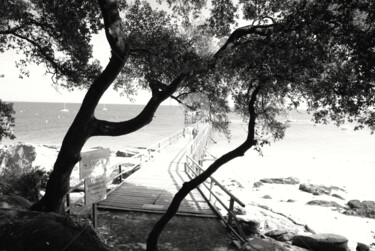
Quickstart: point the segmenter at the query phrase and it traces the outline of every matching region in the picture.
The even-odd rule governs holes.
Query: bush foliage
[[[40,199],[40,191],[45,189],[48,180],[49,172],[38,168],[34,168],[30,172],[21,174],[17,174],[10,172],[3,173],[0,177],[0,195],[17,195],[22,197],[30,201],[30,202],[34,202]]]

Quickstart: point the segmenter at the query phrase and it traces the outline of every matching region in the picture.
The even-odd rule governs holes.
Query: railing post
[[[211,202],[212,195],[213,181],[210,176],[210,185],[209,192],[210,190],[209,195],[209,201]]]
[[[230,201],[229,210],[228,220],[228,224],[231,224],[232,220],[233,217],[231,213],[233,213],[234,205],[234,199],[231,197]]]
[[[96,228],[97,224],[97,203],[93,203],[92,206],[92,211],[93,209],[92,213],[93,223],[93,227]]]
[[[122,168],[120,164],[119,167],[119,174],[121,174],[119,177],[120,184],[122,181],[122,173],[121,175],[122,171]]]
[[[66,196],[66,203],[68,210],[67,209],[67,214],[70,214],[71,209],[70,208],[70,193],[67,193]]]

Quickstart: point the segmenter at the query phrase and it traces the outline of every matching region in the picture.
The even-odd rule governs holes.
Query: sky
[[[4,75],[4,77],[0,79],[0,98],[4,101],[16,101],[38,102],[79,103],[82,101],[86,91],[76,91],[70,92],[62,88],[55,89],[52,85],[51,76],[45,74],[45,67],[42,65],[29,65],[28,69],[30,73],[30,77],[19,78],[20,71],[16,68],[15,61],[18,56],[15,51],[7,51],[7,52],[0,54],[0,75]],[[108,62],[110,57],[110,50],[104,32],[101,32],[100,34],[93,36],[92,42],[93,46],[93,56],[100,61],[103,69]],[[151,94],[147,92],[140,92],[133,103],[125,97],[122,97],[110,87],[100,100],[100,103],[131,104],[145,104],[151,96]],[[166,103],[170,104],[174,102],[170,100]]]

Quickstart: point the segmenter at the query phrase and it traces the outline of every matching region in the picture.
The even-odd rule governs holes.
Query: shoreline
[[[312,122],[299,120],[291,123],[291,127],[287,129],[285,139],[271,144],[263,149],[263,157],[253,150],[249,150],[243,157],[236,158],[223,166],[213,175],[218,181],[222,181],[231,192],[246,204],[245,213],[241,218],[260,223],[260,232],[264,235],[267,231],[289,229],[281,224],[286,218],[275,220],[273,213],[286,216],[312,229],[319,234],[329,233],[342,235],[348,239],[350,250],[356,250],[356,243],[361,242],[375,249],[375,219],[342,214],[348,207],[347,202],[354,199],[362,201],[367,200],[374,201],[375,180],[373,179],[372,170],[375,165],[375,159],[372,152],[375,147],[374,137],[366,131],[355,131],[344,130],[331,125],[321,125],[315,126]],[[241,144],[246,136],[242,120],[237,120],[229,125],[233,135],[230,141],[219,135],[214,135],[215,143],[211,143],[208,147],[208,159],[203,166],[207,167],[213,160],[212,156],[217,158]],[[315,195],[299,190],[299,184],[312,184],[320,186],[339,187],[346,191],[333,191],[344,198],[340,199],[329,195]],[[298,179],[299,183],[294,185],[282,184],[265,184],[258,187],[253,185],[263,179],[282,178],[293,177]],[[340,207],[333,207],[321,205],[308,205],[309,201],[318,201],[336,202]],[[296,226],[294,231],[298,231]]]
[[[349,240],[349,245],[354,251],[357,241],[375,248],[375,219],[344,215],[336,207],[325,207],[317,205],[307,205],[306,203],[313,200],[321,200],[334,201],[343,207],[347,207],[347,202],[352,199],[365,200],[375,200],[372,192],[375,188],[374,181],[369,174],[375,162],[372,156],[364,156],[372,150],[361,152],[359,147],[363,137],[369,136],[360,131],[359,138],[355,139],[358,134],[338,129],[331,126],[321,126],[315,127],[310,123],[303,121],[303,123],[293,122],[292,125],[309,129],[322,130],[324,135],[330,140],[329,144],[322,144],[317,132],[314,132],[306,138],[300,136],[306,132],[297,131],[292,133],[288,139],[288,130],[286,140],[278,142],[264,149],[262,158],[254,151],[247,152],[244,157],[238,158],[224,166],[214,175],[219,181],[223,181],[227,188],[246,203],[244,220],[257,220],[260,224],[260,230],[263,234],[273,229],[284,229],[281,223],[286,220],[269,216],[272,214],[285,215],[299,223],[308,226],[318,233],[331,233],[343,235]],[[296,177],[303,183],[341,187],[347,191],[339,193],[345,199],[343,200],[326,195],[314,195],[299,190],[297,185],[265,184],[260,187],[254,187],[254,183],[265,178],[284,178],[286,177]],[[214,136],[216,144],[211,144],[208,148],[208,152],[215,157],[219,157],[227,151],[232,149],[241,142],[244,133],[242,121],[238,120],[231,123],[233,136],[229,142],[218,135]],[[33,165],[43,164],[52,167],[58,153],[60,145],[44,144],[27,144],[33,145],[38,153]],[[117,150],[111,149],[111,158],[110,167],[120,162],[126,161],[127,158],[114,156]],[[343,135],[349,136],[349,141],[334,142]],[[351,142],[350,149],[339,149],[335,147],[347,145],[347,142]],[[128,149],[141,151],[142,147],[128,147]],[[77,175],[78,169],[73,171],[72,175],[73,181]],[[329,152],[333,152],[337,155],[331,156]],[[205,165],[209,165],[209,161],[205,161]],[[295,202],[286,202],[291,199]],[[296,226],[293,231],[298,231]]]

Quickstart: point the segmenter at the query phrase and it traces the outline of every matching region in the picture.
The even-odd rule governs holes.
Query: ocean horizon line
[[[82,104],[82,102],[67,102],[45,101],[16,101],[6,100],[2,100],[3,102],[18,103],[44,103],[61,104]],[[104,105],[102,104],[109,105],[130,105],[139,106],[143,106],[147,105],[147,103],[143,104],[125,103],[105,103],[99,102],[98,105]],[[177,107],[181,105],[179,104],[165,104],[161,103],[160,106],[175,106]]]

